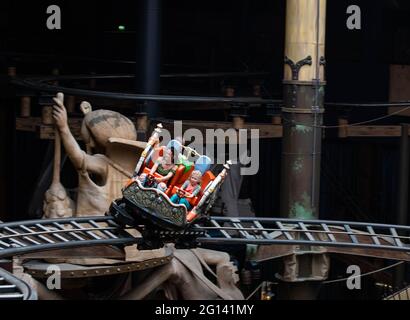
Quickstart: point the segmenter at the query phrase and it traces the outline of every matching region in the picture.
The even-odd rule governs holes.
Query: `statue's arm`
[[[155,270],[136,287],[131,290],[119,299],[123,300],[141,300],[165,282],[171,278],[175,273],[175,268],[172,261],[171,262]]]
[[[202,259],[209,265],[220,265],[225,264],[230,262],[230,257],[228,253],[217,251],[206,249],[200,248],[196,248],[198,249],[192,249],[197,255],[201,256]]]
[[[65,149],[68,156],[76,169],[79,170],[82,168],[84,161],[87,163],[87,170],[94,173],[100,174],[104,174],[106,169],[106,165],[102,159],[87,154],[82,150],[72,134],[69,128],[68,123],[68,118],[66,109],[63,103],[62,94],[58,94],[57,98],[53,98],[54,102],[56,103],[53,107],[53,117],[59,132]]]

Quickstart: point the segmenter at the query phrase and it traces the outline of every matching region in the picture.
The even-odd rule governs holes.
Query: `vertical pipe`
[[[7,200],[4,206],[6,210],[7,219],[12,220],[18,219],[20,217],[17,208],[17,187],[16,176],[18,176],[17,168],[16,141],[17,140],[16,133],[16,119],[17,115],[16,111],[17,107],[15,97],[16,94],[15,89],[8,81],[3,90],[7,93],[4,100],[5,105],[10,105],[14,107],[10,108],[2,108],[9,111],[4,111],[5,121],[3,129],[5,130],[4,140],[3,144],[6,150],[6,154],[3,156],[6,166],[5,178],[6,186],[5,195]],[[15,66],[10,66],[8,69],[8,75],[11,79],[17,76],[17,70]]]
[[[160,94],[160,70],[161,48],[161,12],[162,0],[138,0],[138,20],[140,21],[139,30],[137,33],[137,45],[136,62],[137,60],[136,78],[137,92],[143,94]],[[150,118],[155,117],[158,113],[158,102],[148,102],[145,106],[147,112]]]
[[[409,182],[409,132],[410,124],[402,124],[401,127],[400,150],[399,170],[398,185],[398,200],[397,225],[408,225],[408,204]],[[397,266],[394,279],[394,284],[396,288],[400,288],[406,281],[406,265]]]
[[[285,59],[284,82],[284,108],[282,109],[284,130],[282,157],[281,211],[283,216],[293,218],[306,219],[319,218],[319,193],[321,142],[322,136],[322,116],[324,104],[324,68],[325,34],[326,0],[287,0]]]
[[[324,109],[324,90],[325,40],[326,0],[287,0],[286,15],[285,60],[283,86],[284,90],[284,106],[282,110],[283,124],[282,156],[281,173],[281,215],[288,218],[307,219],[317,219],[319,215],[320,171],[323,113]],[[324,255],[314,255],[306,253],[300,255],[294,254],[292,269],[285,263],[284,277],[281,278],[286,282],[281,284],[281,296],[290,299],[316,299],[320,283],[316,281],[302,283],[301,281],[323,279],[327,276],[318,271],[328,269],[329,259]]]
[[[397,224],[402,225],[407,225],[408,219],[408,204],[409,170],[409,130],[410,124],[402,124],[401,127],[400,152],[399,177],[398,207]]]

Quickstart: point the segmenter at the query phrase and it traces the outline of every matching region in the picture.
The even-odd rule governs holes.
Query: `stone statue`
[[[91,111],[91,105],[87,102],[81,103],[81,109],[86,113],[81,130],[81,135],[86,145],[87,152],[83,151],[73,136],[68,125],[67,113],[61,93],[54,99],[53,114],[57,129],[67,154],[78,173],[79,181],[75,216],[89,216],[104,215],[112,201],[122,196],[121,189],[131,176],[137,160],[146,143],[136,141],[136,129],[131,121],[119,113],[107,110]]]
[[[159,288],[163,289],[167,298],[171,300],[215,300],[219,299],[228,300],[243,300],[244,296],[236,285],[239,280],[237,273],[237,268],[230,262],[230,258],[227,253],[200,248],[191,250],[177,249],[174,252],[174,257],[170,263],[161,267],[156,270],[121,298],[128,300],[137,300],[142,299],[155,290]],[[204,268],[210,272],[217,279],[217,286],[204,275]],[[209,266],[216,266],[216,275],[212,270]]]
[[[66,218],[74,216],[75,212],[75,204],[73,200],[69,197],[65,188],[61,183],[60,179],[61,157],[61,142],[60,135],[58,129],[55,129],[54,151],[53,174],[52,183],[49,189],[46,191],[43,206],[44,218],[50,218],[48,219],[59,218]],[[56,98],[57,99],[62,102],[64,98],[63,94],[59,93]]]
[[[124,284],[121,291],[126,293],[119,296],[113,295],[111,299],[134,300],[140,300],[159,289],[163,290],[167,299],[172,300],[244,300],[244,297],[237,285],[239,278],[237,274],[237,269],[230,261],[228,253],[204,249],[174,249],[173,253],[174,257],[169,263],[153,270],[149,275],[138,282],[131,285],[130,281],[125,282],[129,284]],[[31,287],[37,291],[40,300],[60,300],[67,299],[64,294],[64,290],[49,290],[44,283],[34,279],[31,275],[24,273],[21,262],[15,259],[13,273],[18,277],[27,282]],[[204,270],[207,270],[216,280],[216,284],[205,276]],[[216,273],[209,266],[215,266]]]
[[[59,93],[54,100],[53,115],[56,125],[56,138],[60,137],[68,156],[78,173],[79,183],[74,216],[89,216],[104,215],[108,209],[112,201],[123,196],[121,190],[133,173],[141,152],[146,147],[146,142],[136,141],[136,129],[130,120],[119,113],[107,110],[92,111],[91,105],[87,102],[81,103],[81,109],[85,115],[81,130],[81,135],[86,147],[86,151],[82,150],[69,129],[67,113],[64,103],[63,93]],[[154,269],[150,275],[137,284],[121,298],[126,299],[142,299],[159,287],[163,288],[168,299],[184,299],[188,300],[199,299],[245,299],[236,285],[239,279],[236,273],[236,268],[231,262],[227,253],[203,249],[183,250],[177,250],[173,248],[173,259],[168,264]],[[61,184],[56,188],[52,185],[46,194],[45,205],[45,217],[52,217],[70,216],[68,209],[72,205],[62,192],[53,192],[64,189]],[[20,261],[15,261],[15,273],[28,281],[38,290],[40,299],[61,299],[63,296],[47,289],[43,284],[24,272]],[[121,263],[125,262],[108,259],[83,257],[85,258],[62,258],[44,259],[53,263],[69,263],[81,265],[95,265]],[[125,247],[126,262],[130,257],[139,258],[143,252],[137,250],[135,246]],[[217,282],[217,286],[205,276],[204,269],[215,276]],[[55,164],[55,176],[57,169],[59,175],[59,165],[58,160]],[[208,266],[215,266],[216,273]]]

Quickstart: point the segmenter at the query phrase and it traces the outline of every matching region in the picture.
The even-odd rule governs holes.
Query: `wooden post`
[[[242,129],[243,129],[245,125],[245,121],[244,117],[238,116],[234,116],[233,119],[233,128],[237,130]]]
[[[240,107],[235,106],[231,106],[232,125],[234,129],[239,129],[243,128],[245,124],[245,120],[240,111]],[[232,86],[227,85],[229,86],[224,87],[223,91],[225,97],[230,97],[230,98],[235,96],[235,88]]]
[[[22,117],[30,117],[31,111],[31,98],[28,96],[23,96],[22,98],[21,96],[21,100],[20,115]]]
[[[42,94],[39,98],[38,102],[41,108],[41,116],[42,124],[45,125],[52,125],[54,124],[54,120],[52,115],[54,102],[53,99],[53,95],[47,94]]]
[[[76,101],[75,96],[67,96],[66,99],[66,104],[67,112],[70,113],[74,113],[75,111],[75,103]]]
[[[93,78],[89,80],[89,85],[90,89],[95,89],[96,87],[96,80],[97,79]],[[97,74],[94,72],[89,73],[92,75],[90,76],[94,76]]]
[[[234,97],[235,95],[235,89],[233,87],[229,86],[228,86],[224,88],[224,96],[227,97]]]
[[[339,128],[338,131],[339,138],[347,138],[348,136],[348,120],[345,118],[339,118],[338,121]]]
[[[275,116],[273,116],[271,120],[272,120],[272,124],[275,125],[280,125],[282,124],[282,120],[281,116],[277,115]]]
[[[51,125],[54,123],[52,115],[53,107],[47,105],[42,107],[42,123],[45,125]]]
[[[280,112],[277,111],[274,104],[269,104],[266,106],[266,110],[267,116],[271,118],[271,123],[274,125],[281,125],[282,123],[282,118]]]
[[[137,112],[136,114],[135,112],[136,120],[137,140],[142,141],[146,141],[147,137],[148,130],[149,126],[149,121],[148,114],[144,112]]]
[[[261,97],[261,84],[257,84],[259,83],[255,84],[254,84],[252,88],[253,90],[253,96],[256,97]]]
[[[16,67],[14,66],[10,66],[9,65],[8,70],[7,72],[8,76],[12,77],[16,77],[17,73],[16,71]]]
[[[53,68],[52,71],[52,75],[57,77],[58,76],[60,75],[60,72],[58,68]],[[56,86],[60,85],[59,84],[59,81],[57,80],[56,80],[51,83]]]

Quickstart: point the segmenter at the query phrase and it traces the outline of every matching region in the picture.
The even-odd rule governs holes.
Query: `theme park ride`
[[[410,260],[410,227],[391,225],[353,222],[270,218],[245,218],[213,217],[208,215],[216,194],[229,170],[229,161],[220,173],[215,176],[209,169],[209,159],[188,148],[187,151],[197,157],[197,161],[187,168],[187,162],[179,164],[174,177],[163,191],[151,183],[161,177],[160,173],[151,173],[155,153],[162,155],[172,148],[176,154],[185,148],[177,141],[173,140],[165,147],[160,147],[158,136],[161,129],[160,124],[154,131],[139,159],[134,175],[123,189],[123,197],[113,202],[106,216],[90,217],[34,220],[5,223],[0,223],[0,259],[35,252],[41,252],[49,250],[104,245],[121,247],[137,243],[140,250],[149,250],[162,247],[166,243],[174,243],[181,248],[194,248],[208,243],[229,244],[252,244],[261,246],[278,245],[302,245],[379,252],[381,257],[406,261]],[[0,268],[0,299],[35,299],[36,295],[27,284]],[[176,204],[171,201],[170,195],[180,192],[183,183],[194,170],[199,170],[203,177],[201,189],[197,196],[190,198],[190,209],[182,204]],[[132,234],[133,228],[140,231],[139,237]],[[144,173],[146,177],[145,181],[140,181]]]

